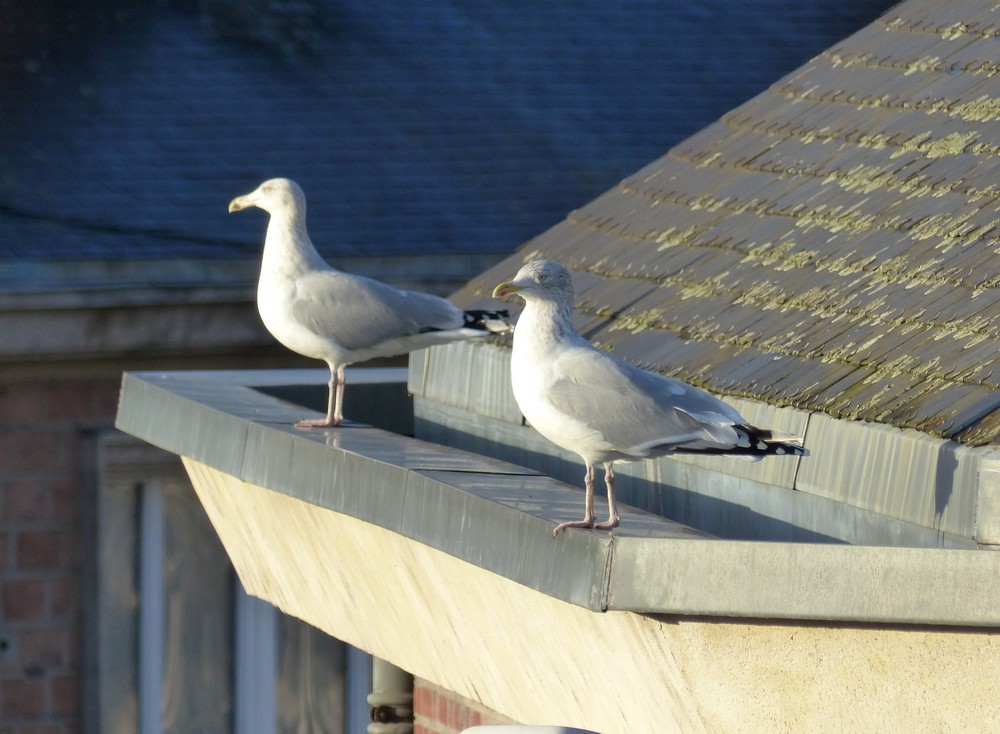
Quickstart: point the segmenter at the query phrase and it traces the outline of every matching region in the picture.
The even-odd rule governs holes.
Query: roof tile
[[[999,148],[1000,77],[989,67],[1000,22],[1000,6],[987,1],[940,4],[929,0],[909,0],[682,143],[530,244],[530,257],[545,255],[586,273],[587,335],[637,363],[726,393],[830,413],[837,417],[885,422],[975,444],[1000,441],[1000,371],[993,368],[1000,343],[1000,192],[995,182]],[[513,259],[483,276],[487,281],[516,268]],[[637,293],[633,304],[626,305],[630,286]],[[476,293],[478,279],[465,293]]]

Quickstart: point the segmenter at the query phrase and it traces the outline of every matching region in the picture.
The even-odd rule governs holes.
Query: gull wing
[[[743,423],[743,419],[735,409],[699,388],[641,369],[584,343],[562,353],[552,365],[552,382],[546,396],[554,409],[586,425],[603,438],[607,445],[624,454],[637,457],[647,456],[657,448],[661,450],[690,443],[728,445],[739,440],[731,425]]]
[[[387,340],[429,331],[457,329],[463,326],[463,312],[447,300],[430,294],[401,290],[368,278],[331,270],[311,272],[296,279],[292,305],[292,317],[302,325],[350,350],[369,348]]]

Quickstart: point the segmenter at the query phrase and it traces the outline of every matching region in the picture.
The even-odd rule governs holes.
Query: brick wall
[[[83,428],[112,425],[118,397],[118,378],[88,380],[26,380],[0,385],[0,734],[74,734],[80,730],[81,650],[82,635],[81,604],[82,540],[81,514],[82,454],[81,443]]]
[[[276,345],[232,355],[179,355],[139,362],[120,361],[24,364],[0,362],[0,734],[83,734],[83,604],[88,592],[84,587],[84,567],[88,552],[83,526],[86,472],[92,471],[93,457],[86,456],[88,432],[113,427],[123,369],[254,369],[316,365],[293,357]]]
[[[439,687],[423,679],[416,678],[414,682],[414,698],[415,734],[458,734],[468,727],[486,724],[510,724],[515,722],[475,702]]]

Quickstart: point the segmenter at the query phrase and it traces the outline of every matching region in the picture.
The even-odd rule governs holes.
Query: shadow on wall
[[[412,438],[414,422],[413,402],[408,395],[405,382],[373,383],[358,382],[351,384],[349,376],[349,387],[344,394],[344,410],[347,420],[370,424],[375,427]],[[327,411],[328,388],[327,384],[295,384],[297,385],[256,387],[257,391],[284,401],[304,407],[303,418],[308,417],[304,410],[310,410],[322,415]]]
[[[677,461],[662,459],[649,468],[638,462],[620,464],[617,473],[618,498],[623,503],[727,540],[935,547],[957,546],[956,539],[933,528],[921,527],[836,500],[805,493],[772,488]],[[415,418],[405,383],[382,384],[357,382],[345,394],[345,412],[351,419],[405,436],[413,436],[531,468],[582,490],[584,469],[582,461],[486,438],[423,418]],[[937,528],[953,496],[959,463],[956,454],[959,444],[950,443],[941,446],[935,473],[934,496]],[[261,392],[323,413],[328,389],[325,384],[258,387]],[[687,488],[699,485],[717,488],[720,497]],[[599,484],[598,495],[603,497],[603,483]]]
[[[960,444],[949,442],[941,445],[938,451],[938,458],[936,465],[934,486],[935,498],[935,524],[940,527],[942,516],[951,499],[954,489],[956,472],[958,471],[958,462],[955,453]]]

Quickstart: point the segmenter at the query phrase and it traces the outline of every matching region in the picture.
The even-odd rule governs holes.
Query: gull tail
[[[509,312],[505,310],[469,310],[464,312],[464,320],[463,327],[500,334],[512,331],[513,328],[509,322]]]

